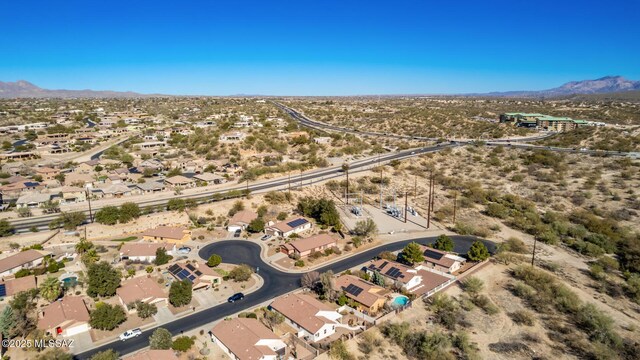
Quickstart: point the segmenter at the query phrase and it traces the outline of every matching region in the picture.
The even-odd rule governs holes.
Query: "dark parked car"
[[[241,234],[241,230],[239,229],[235,231],[233,235],[233,237],[240,237]]]
[[[228,298],[228,302],[231,303],[244,299],[244,294],[242,293],[237,293]]]

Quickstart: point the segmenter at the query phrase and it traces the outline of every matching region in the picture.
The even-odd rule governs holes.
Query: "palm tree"
[[[60,282],[57,278],[53,277],[48,277],[40,286],[40,292],[41,296],[47,300],[52,302],[59,298],[62,293],[62,290]]]
[[[100,258],[95,249],[93,248],[92,248],[82,255],[81,260],[85,265],[86,266],[90,266],[90,265],[95,263],[100,260]]]
[[[83,254],[89,250],[93,248],[93,243],[90,242],[83,238],[76,244],[75,249],[78,254]]]

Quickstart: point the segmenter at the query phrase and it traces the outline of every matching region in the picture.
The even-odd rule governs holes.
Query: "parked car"
[[[266,241],[272,238],[272,235],[268,234],[263,235],[260,239],[260,240],[265,241]]]
[[[233,235],[233,237],[240,237],[241,234],[241,230],[239,229],[235,231]]]
[[[119,336],[120,340],[123,341],[136,337],[142,334],[142,332],[140,328],[136,328],[125,332]]]
[[[231,303],[233,303],[240,300],[244,299],[244,294],[242,293],[237,293],[228,298],[228,302]]]
[[[190,253],[191,249],[192,248],[188,247],[184,246],[185,247],[181,247],[177,250],[178,252],[178,253],[182,254],[186,254]]]

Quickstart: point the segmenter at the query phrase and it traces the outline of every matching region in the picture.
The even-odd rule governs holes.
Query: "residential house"
[[[65,175],[65,183],[74,186],[81,187],[85,188],[92,187],[95,180],[92,172],[86,172],[88,173],[80,172],[73,172]]]
[[[211,268],[201,261],[194,261],[190,263],[179,263],[171,265],[168,270],[174,278],[180,281],[187,280],[193,284],[193,290],[203,289],[203,288],[207,289],[212,287],[221,283],[223,278]]]
[[[283,221],[267,227],[264,231],[268,234],[281,237],[288,237],[293,234],[298,234],[310,229],[311,229],[312,225],[309,221],[303,218],[290,218],[290,219]]]
[[[182,227],[166,226],[160,226],[153,229],[149,229],[142,234],[144,240],[149,241],[153,241],[168,242],[174,244],[182,244],[185,242],[190,240],[192,234],[191,230]]]
[[[196,186],[196,182],[194,180],[181,175],[177,175],[172,177],[164,179],[166,187],[173,189],[180,188],[191,188]]]
[[[269,307],[274,310],[282,314],[285,318],[285,322],[293,327],[297,332],[297,337],[303,337],[310,341],[316,342],[334,334],[342,315],[327,305],[308,295],[295,293],[282,296],[273,301]]]
[[[274,333],[257,320],[250,318],[236,318],[228,320],[222,321],[215,325],[211,331],[211,335],[212,341],[222,349],[231,359],[246,360],[276,360],[284,358],[286,351],[286,344]]]
[[[20,292],[29,290],[37,288],[37,281],[35,275],[30,275],[24,277],[11,279],[0,282],[0,298],[7,296],[12,296]]]
[[[415,269],[397,262],[381,259],[371,263],[368,267],[362,269],[371,274],[377,271],[379,273],[397,286],[401,287],[405,290],[416,295],[422,295],[445,286],[452,281],[455,277],[451,275],[446,276],[442,273],[437,273],[421,268]]]
[[[37,208],[42,206],[46,202],[51,200],[52,195],[48,193],[30,192],[23,192],[20,196],[16,202],[16,206],[18,209],[23,208]]]
[[[356,310],[369,314],[375,314],[382,309],[387,300],[387,294],[390,292],[384,288],[367,281],[359,277],[351,275],[342,275],[335,280],[335,286],[343,291],[344,291],[346,297],[352,300],[356,303]]]
[[[234,214],[229,221],[227,228],[228,231],[233,232],[239,230],[243,230],[254,220],[258,217],[258,214],[252,211],[248,210],[241,210]]]
[[[243,140],[246,138],[247,134],[243,132],[239,132],[237,131],[235,132],[231,132],[220,135],[219,140],[225,142],[238,142]]]
[[[226,179],[222,176],[216,174],[210,173],[203,173],[201,174],[197,174],[193,176],[193,179],[203,182],[207,185],[214,185],[221,184],[226,182]]]
[[[87,193],[85,189],[81,187],[71,186],[64,186],[57,189],[61,195],[62,203],[68,204],[75,203],[83,202],[87,200]]]
[[[9,162],[11,163],[6,163],[2,165],[2,172],[8,173],[9,175],[13,176],[17,176],[22,174],[26,174],[30,171],[29,167],[22,162]]]
[[[83,299],[77,296],[66,296],[61,299],[52,303],[45,307],[41,313],[37,326],[40,329],[52,335],[71,336],[86,332],[91,328],[89,324],[90,319],[89,312]]]
[[[120,198],[126,196],[131,196],[131,189],[127,185],[121,184],[111,184],[104,187],[97,188],[92,190],[92,193],[96,196],[100,198]]]
[[[428,267],[435,270],[440,271],[447,273],[453,273],[458,270],[462,267],[466,261],[466,259],[459,256],[425,246],[421,245],[424,257],[424,266]]]
[[[27,191],[38,190],[44,187],[38,182],[33,181],[29,180],[24,181],[20,181],[0,186],[0,190],[5,196],[10,197],[19,197],[22,192]]]
[[[165,184],[159,181],[149,180],[142,183],[138,183],[134,186],[140,194],[157,193],[165,190]]]
[[[25,251],[21,251],[13,255],[0,259],[0,275],[2,277],[13,274],[22,269],[29,269],[37,267],[41,265],[45,257],[48,253],[30,249]]]
[[[282,245],[281,244],[280,251],[290,256],[306,257],[313,252],[317,252],[337,246],[337,240],[328,234],[319,234],[310,237],[289,242]]]
[[[137,311],[132,305],[139,301],[147,304],[166,305],[168,302],[168,296],[160,286],[155,278],[153,278],[147,275],[133,278],[124,282],[116,291],[116,293],[122,306],[130,313]]]
[[[176,244],[147,242],[127,242],[120,248],[120,255],[121,259],[127,259],[136,262],[145,262],[150,263],[156,260],[156,253],[159,248],[164,248],[169,255],[176,255]]]

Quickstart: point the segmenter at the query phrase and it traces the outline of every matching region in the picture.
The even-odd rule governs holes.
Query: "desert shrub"
[[[534,323],[534,317],[532,313],[528,311],[524,310],[518,310],[509,314],[509,315],[514,322],[519,325],[532,326]]]

